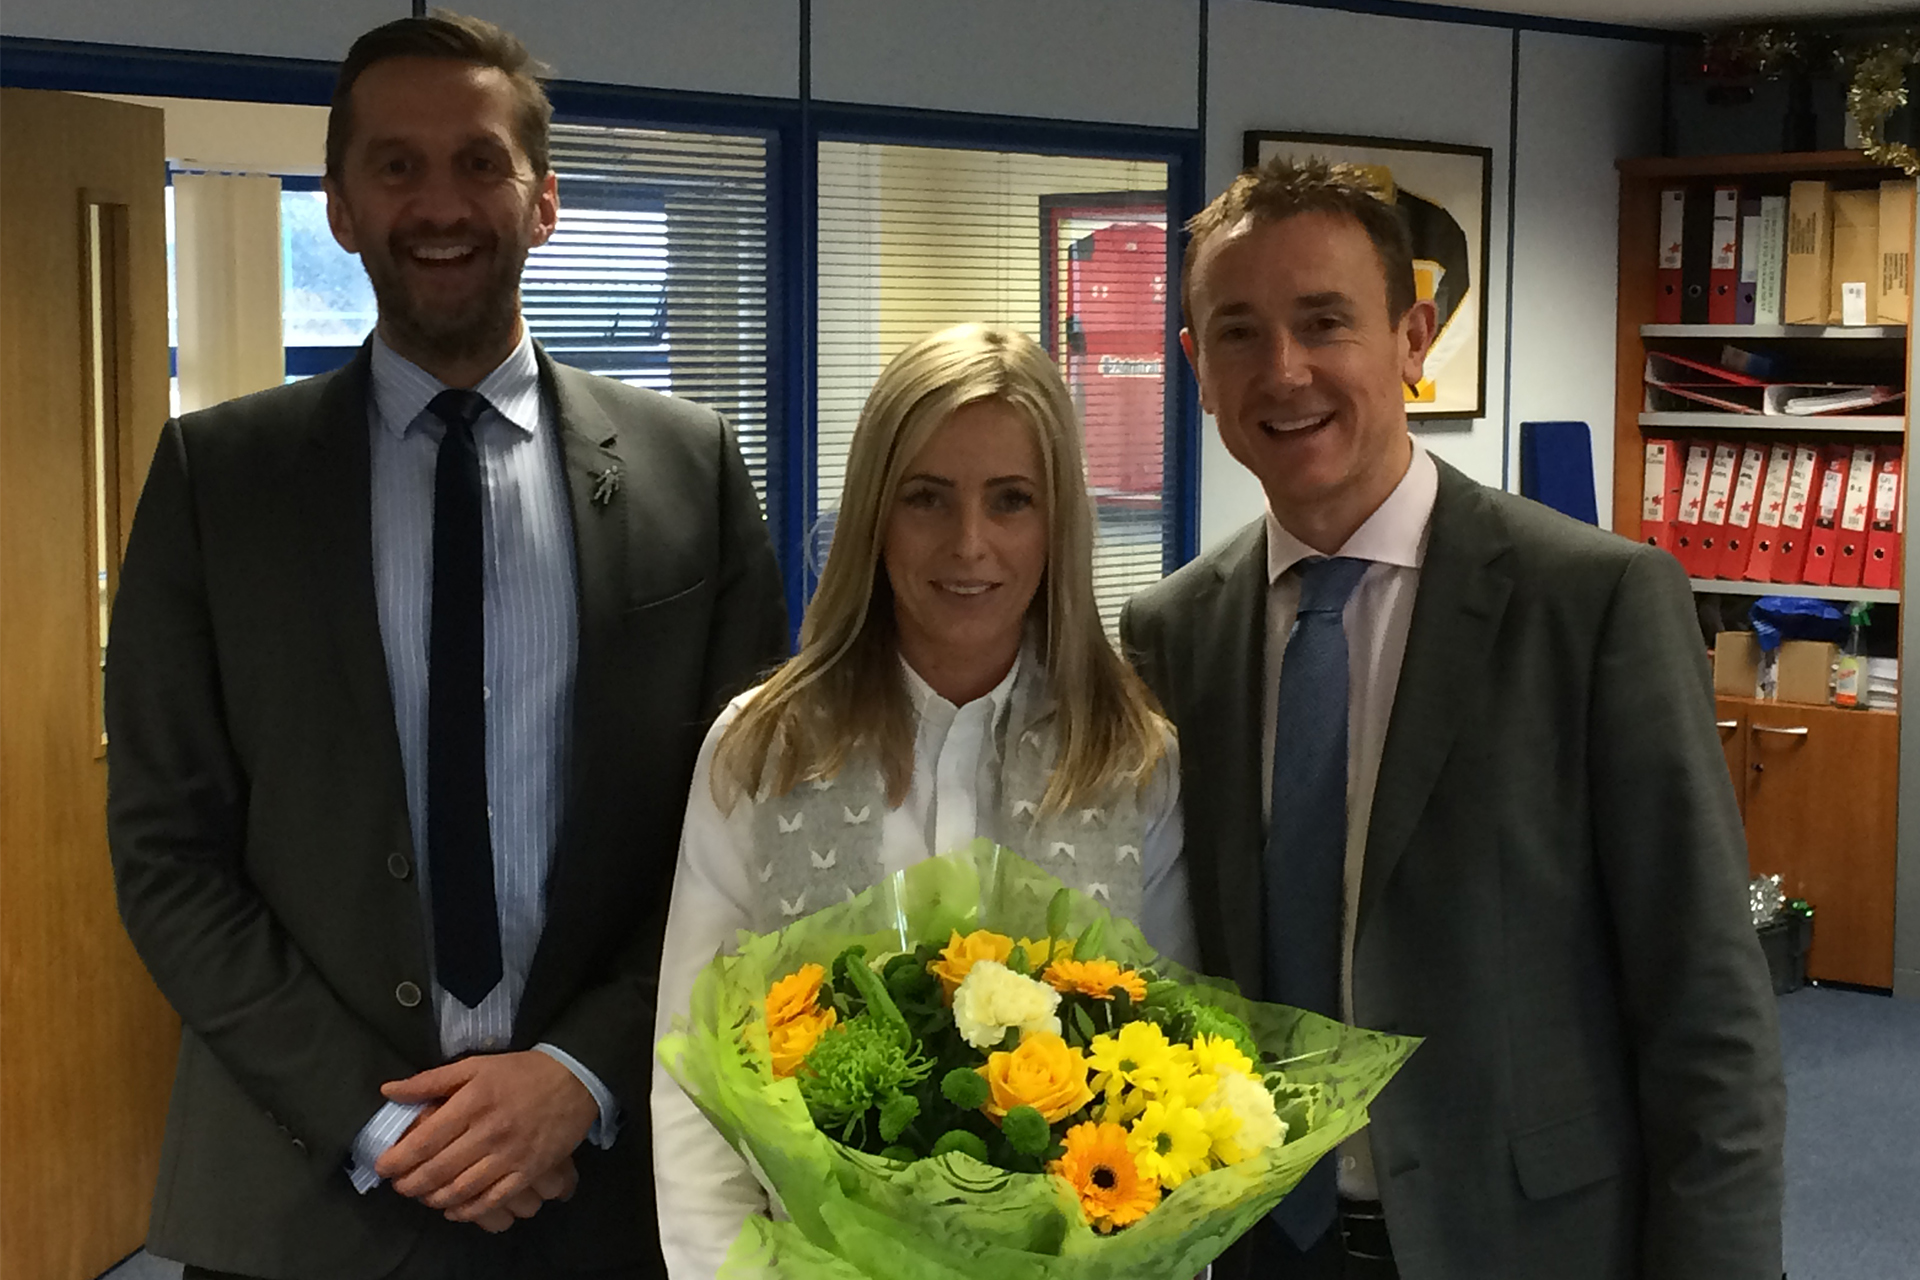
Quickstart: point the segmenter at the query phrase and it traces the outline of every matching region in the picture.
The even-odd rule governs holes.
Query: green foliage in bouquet
[[[688,1024],[660,1042],[661,1062],[778,1197],[792,1221],[748,1220],[721,1275],[904,1280],[1026,1280],[1194,1274],[1269,1210],[1320,1156],[1365,1124],[1365,1108],[1418,1042],[1347,1027],[1294,1009],[1251,1003],[1226,983],[1193,974],[1153,954],[1136,928],[1009,851],[985,843],[923,863],[772,935],[742,935],[735,955],[717,958],[697,980]],[[1229,1083],[1262,1114],[1263,1136],[1240,1150],[1199,1130],[1172,1063],[1193,1077],[1195,1056],[1241,1064]],[[1015,1058],[1059,1071],[1067,1086],[1049,1093],[1008,1089]],[[1117,1177],[1142,1195],[1130,1213],[1101,1220],[1094,1204]],[[1044,1016],[1021,1005],[1049,966],[1058,1006]],[[1000,936],[992,955],[967,950],[987,929]]]

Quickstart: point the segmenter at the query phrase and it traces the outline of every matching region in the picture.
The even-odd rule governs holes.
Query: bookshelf
[[[1920,878],[1920,858],[1901,858],[1904,846],[1920,847],[1920,805],[1901,813],[1899,791],[1920,788],[1920,749],[1904,769],[1899,745],[1906,727],[1898,712],[1865,712],[1723,697],[1719,699],[1721,737],[1746,826],[1752,874],[1781,874],[1790,895],[1811,900],[1816,912],[1809,976],[1914,994],[1920,951],[1896,952],[1907,931],[1896,937],[1893,910],[1901,879]],[[1633,159],[1620,161],[1619,285],[1613,476],[1614,529],[1627,537],[1640,538],[1646,437],[1688,436],[1717,441],[1803,439],[1817,443],[1906,444],[1912,400],[1897,413],[1821,417],[1704,412],[1646,412],[1643,378],[1649,351],[1688,353],[1695,359],[1717,360],[1723,344],[1793,359],[1867,362],[1891,372],[1911,394],[1915,388],[1912,326],[1656,324],[1660,192],[1665,188],[1731,182],[1752,194],[1783,194],[1794,179],[1822,179],[1840,186],[1866,186],[1903,175],[1851,151],[1740,156]],[[1691,586],[1703,599],[1731,595],[1792,594],[1839,601],[1863,600],[1901,611],[1901,649],[1906,632],[1901,590],[1811,586],[1695,578]]]
[[[1690,583],[1695,593],[1758,596],[1784,594],[1840,602],[1863,601],[1869,603],[1898,603],[1902,594],[1896,589],[1879,589],[1779,584],[1736,580],[1691,578]]]
[[[1906,418],[1897,415],[1823,416],[1767,415],[1685,411],[1679,412],[1641,412],[1636,419],[1641,429],[1789,434],[1852,433],[1905,438]]]

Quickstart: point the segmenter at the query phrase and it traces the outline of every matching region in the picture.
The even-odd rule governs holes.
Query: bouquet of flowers
[[[688,1023],[658,1046],[665,1067],[777,1198],[786,1220],[750,1219],[731,1249],[723,1276],[958,1278],[1193,1276],[1264,1215],[1320,1157],[1365,1123],[1365,1107],[1417,1044],[1240,997],[1229,984],[1195,975],[1155,955],[1136,928],[1009,851],[981,841],[967,850],[925,862],[771,935],[743,935],[736,955],[718,957],[697,980]]]

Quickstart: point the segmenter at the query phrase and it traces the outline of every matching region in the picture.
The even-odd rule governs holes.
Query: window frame
[[[767,519],[783,575],[790,619],[796,631],[811,589],[805,542],[819,503],[812,481],[817,425],[814,380],[817,309],[817,158],[820,141],[1020,151],[1163,163],[1167,166],[1168,266],[1164,496],[1168,506],[1163,565],[1169,573],[1198,552],[1200,415],[1197,383],[1179,348],[1181,238],[1175,231],[1204,203],[1204,148],[1201,130],[1049,121],[1026,117],[817,102],[807,96],[804,75],[801,98],[789,99],[646,89],[558,80],[548,85],[556,122],[578,124],[751,133],[768,144]],[[0,84],[13,87],[327,106],[338,64],[319,60],[158,49],[0,35]]]

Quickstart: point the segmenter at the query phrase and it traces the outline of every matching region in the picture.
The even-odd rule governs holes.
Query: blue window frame
[[[1198,131],[1054,123],[1019,118],[871,108],[560,83],[550,86],[557,123],[703,132],[756,138],[764,147],[764,178],[755,197],[763,211],[765,247],[760,265],[763,341],[752,358],[764,412],[760,463],[767,514],[786,577],[790,613],[797,621],[810,588],[803,546],[821,505],[815,488],[818,207],[817,159],[821,142],[885,144],[1150,161],[1166,164],[1166,220],[1178,227],[1202,202],[1201,136]],[[336,67],[321,61],[172,51],[0,36],[0,83],[21,87],[323,105],[329,100]],[[1198,390],[1178,351],[1179,236],[1166,237],[1168,300],[1164,328],[1164,567],[1172,568],[1195,554],[1198,534]],[[620,311],[620,335],[636,325],[654,351],[614,355],[582,333],[549,343],[569,361],[646,381],[662,362],[675,393],[702,398],[675,370],[671,304],[648,300],[644,270],[629,280],[632,305]],[[335,366],[352,348],[325,342],[290,344],[287,372],[300,377]],[[655,199],[629,186],[606,194],[614,207],[644,215]]]

